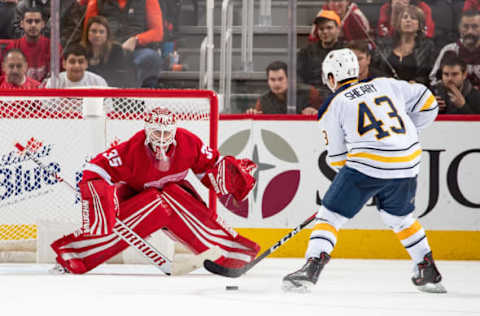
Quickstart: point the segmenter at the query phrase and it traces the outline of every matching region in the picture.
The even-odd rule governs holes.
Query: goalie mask
[[[358,78],[359,72],[359,67],[358,60],[356,56],[353,51],[347,48],[343,48],[345,49],[341,49],[330,51],[325,58],[322,64],[322,75],[323,83],[328,86],[330,90],[334,92],[337,85],[337,83],[344,81],[348,79],[354,79]],[[332,84],[328,79],[329,74],[333,76],[334,83]]]
[[[175,143],[176,121],[174,114],[168,109],[160,107],[156,107],[145,115],[145,125],[146,141],[155,153],[156,158],[162,160],[167,160],[168,158],[166,154],[170,146]]]

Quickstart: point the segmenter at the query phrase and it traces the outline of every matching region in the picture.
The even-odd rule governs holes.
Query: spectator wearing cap
[[[370,25],[368,20],[355,2],[348,0],[328,0],[326,4],[323,5],[322,10],[332,10],[336,12],[341,19],[341,29],[340,38],[345,41],[349,41],[363,39],[367,39],[370,31]],[[318,41],[318,37],[316,33],[316,25],[314,24],[308,39],[313,42]],[[318,14],[322,13],[320,10]]]
[[[26,75],[28,66],[26,58],[22,51],[19,49],[10,49],[5,56],[2,64],[2,68],[4,75],[0,77],[0,89],[37,89],[41,83],[31,78]]]
[[[297,57],[297,72],[300,81],[304,83],[319,87],[323,85],[322,78],[322,63],[326,55],[332,50],[339,49],[344,47],[343,42],[339,41],[340,28],[341,22],[340,17],[334,11],[328,10],[321,10],[314,21],[315,29],[315,33],[319,40],[316,42],[308,44],[308,46],[300,50]]]

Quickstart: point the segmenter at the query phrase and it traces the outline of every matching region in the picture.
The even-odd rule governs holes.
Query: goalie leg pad
[[[129,245],[114,233],[102,236],[94,236],[85,234],[73,233],[57,240],[50,245],[57,255],[57,262],[73,274],[81,274],[87,272],[106,261],[123,250]],[[171,212],[162,199],[161,194],[158,190],[153,188],[143,192],[128,200],[120,204],[120,213],[119,218],[142,238],[145,238],[154,232],[165,226],[169,219]],[[115,229],[121,229],[120,225],[116,224]]]
[[[173,213],[170,217],[166,227],[171,235],[186,246],[196,254],[201,253],[208,249],[218,246],[222,251],[222,256],[215,262],[228,267],[241,267],[250,262],[254,259],[260,248],[257,244],[240,235],[225,223],[222,218],[207,208],[203,202],[187,191],[181,186],[172,183],[165,186],[162,192],[162,196],[164,200],[169,206]]]

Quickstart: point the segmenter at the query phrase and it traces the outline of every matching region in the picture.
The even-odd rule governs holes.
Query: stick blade
[[[230,268],[222,266],[210,260],[205,260],[203,264],[205,269],[210,272],[214,274],[220,275],[226,277],[233,278],[237,278],[244,274],[248,269],[248,265],[242,268]]]

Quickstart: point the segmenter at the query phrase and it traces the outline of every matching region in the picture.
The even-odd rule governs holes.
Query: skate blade
[[[440,283],[432,284],[434,283],[427,283],[427,284],[420,286],[416,286],[419,291],[430,293],[447,293],[447,291],[444,286]]]
[[[48,272],[49,274],[56,275],[70,274],[70,272],[65,268],[59,264],[58,263],[48,270]]]
[[[284,292],[297,293],[307,293],[311,292],[311,287],[314,285],[310,282],[306,281],[296,281],[294,284],[292,281],[288,281],[284,280],[282,283],[282,287],[281,287]]]

